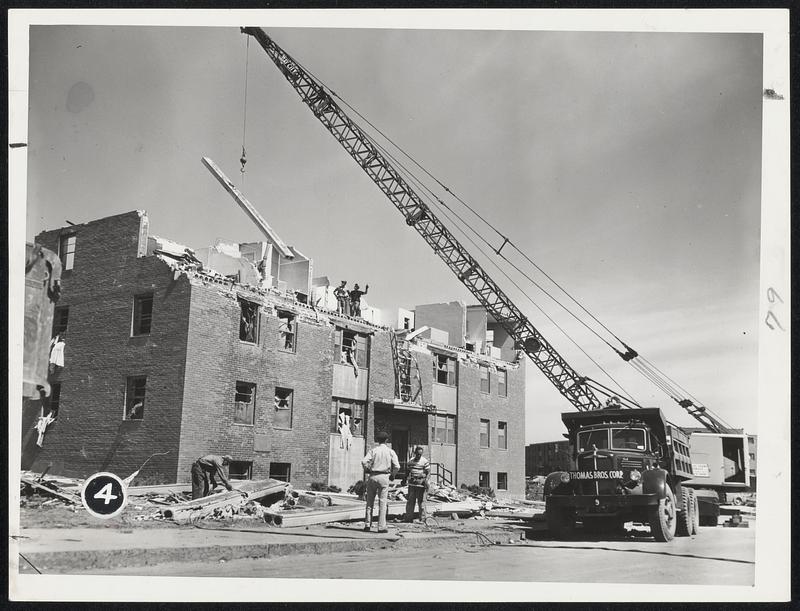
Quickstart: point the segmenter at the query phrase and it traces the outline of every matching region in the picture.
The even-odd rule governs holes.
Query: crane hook
[[[245,164],[247,163],[246,152],[244,146],[242,148],[242,155],[240,159],[241,167],[240,171],[243,175],[245,171]]]

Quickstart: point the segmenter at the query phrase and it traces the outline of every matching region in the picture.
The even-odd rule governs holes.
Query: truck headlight
[[[569,473],[565,472],[560,473],[560,479],[562,483],[569,483],[570,479]]]
[[[641,480],[641,472],[635,469],[634,469],[630,471],[629,478],[632,481],[637,482]]]

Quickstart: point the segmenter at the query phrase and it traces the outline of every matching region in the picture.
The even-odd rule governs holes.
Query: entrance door
[[[392,448],[397,454],[400,465],[400,473],[397,478],[404,478],[406,474],[406,469],[409,453],[409,449],[408,440],[409,438],[407,429],[397,430],[399,429],[393,429],[391,433],[391,440]]]

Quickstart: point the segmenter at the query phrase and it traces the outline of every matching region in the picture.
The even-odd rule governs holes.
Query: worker
[[[334,290],[334,295],[337,300],[337,313],[344,315],[350,315],[350,307],[349,294],[345,287],[346,287],[347,280],[341,282],[340,286],[336,287]]]
[[[387,533],[387,511],[389,482],[393,480],[400,467],[397,453],[386,445],[389,435],[385,432],[378,432],[375,437],[378,445],[370,450],[362,461],[362,466],[367,477],[366,494],[365,531],[371,530],[375,497],[378,497],[379,512],[378,525],[378,533]]]
[[[370,285],[366,284],[364,292],[359,290],[359,285],[355,283],[354,289],[349,292],[350,298],[350,315],[356,317],[361,317],[361,296],[367,294]]]
[[[191,468],[192,486],[192,499],[195,500],[209,495],[210,491],[214,489],[217,485],[216,479],[217,477],[229,492],[233,489],[224,474],[223,466],[229,465],[233,458],[228,455],[221,456],[210,454],[200,458],[194,462]]]
[[[622,406],[619,397],[615,396],[610,396],[606,401],[605,405],[606,409],[620,409]]]
[[[429,460],[423,456],[423,447],[419,445],[415,445],[413,452],[413,457],[408,461],[407,466],[408,478],[407,476],[408,496],[406,505],[405,522],[412,522],[415,505],[419,506],[420,521],[424,522],[426,518],[426,504],[427,492],[429,484],[430,466]]]

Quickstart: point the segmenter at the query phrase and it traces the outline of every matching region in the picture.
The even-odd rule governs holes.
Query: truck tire
[[[659,500],[658,505],[649,510],[649,523],[652,536],[659,542],[669,542],[674,538],[677,524],[677,513],[675,503],[675,498],[669,485],[665,483],[665,496]]]
[[[692,535],[697,535],[699,531],[700,516],[699,507],[699,503],[696,495],[693,489],[690,489],[691,496],[692,502],[692,511],[693,515],[692,526]]]
[[[573,516],[569,513],[563,511],[551,509],[546,509],[546,517],[547,529],[554,539],[568,539],[573,536],[575,528],[575,521]]]
[[[692,495],[690,489],[681,487],[679,491],[681,498],[677,515],[676,536],[690,536],[692,533],[692,529],[694,521]]]

